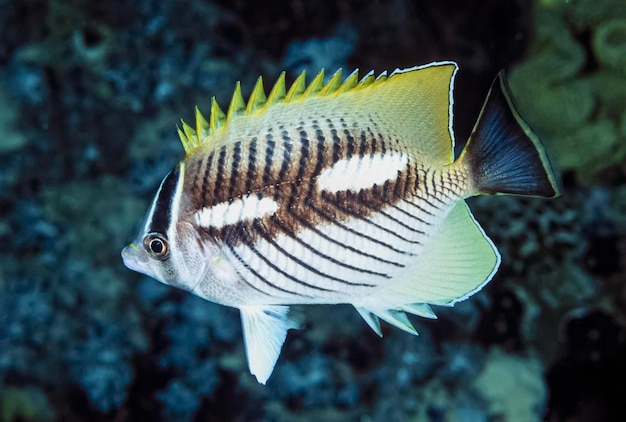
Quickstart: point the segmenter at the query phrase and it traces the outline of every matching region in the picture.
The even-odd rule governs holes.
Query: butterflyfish
[[[436,319],[430,305],[451,306],[475,294],[491,280],[502,261],[497,249],[471,213],[465,199],[474,195],[507,194],[554,197],[560,193],[560,182],[543,144],[515,108],[501,71],[494,80],[474,128],[460,156],[454,158],[453,109],[453,85],[458,66],[453,62],[438,62],[375,76],[371,71],[359,79],[356,71],[343,79],[341,69],[326,79],[322,70],[307,84],[304,72],[287,88],[283,72],[267,96],[260,77],[245,103],[239,82],[225,114],[213,97],[208,121],[196,107],[195,127],[184,122],[178,132],[186,155],[161,182],[137,239],[121,251],[126,267],[216,303],[239,309],[249,370],[264,385],[274,369],[288,330],[298,325],[289,314],[289,305],[312,304],[351,304],[377,335],[382,335],[379,319],[409,333],[417,334],[406,313]]]

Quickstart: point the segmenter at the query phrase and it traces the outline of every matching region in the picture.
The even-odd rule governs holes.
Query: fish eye
[[[154,259],[162,261],[168,258],[169,254],[169,248],[168,243],[164,236],[158,233],[150,233],[144,237],[143,244],[144,248],[149,255]]]

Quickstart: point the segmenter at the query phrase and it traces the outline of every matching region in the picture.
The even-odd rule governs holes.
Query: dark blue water
[[[619,0],[514,2],[488,1],[414,3],[402,1],[271,2],[227,1],[0,1],[0,421],[208,420],[503,421],[617,421],[626,418],[626,187],[626,8]],[[454,93],[454,127],[458,147],[467,139],[493,76],[505,67],[520,110],[545,141],[563,172],[564,195],[556,200],[486,197],[472,199],[469,206],[502,253],[502,269],[484,290],[453,308],[436,308],[438,320],[411,319],[421,336],[415,337],[383,324],[383,339],[375,335],[350,306],[319,306],[302,309],[303,330],[290,331],[274,373],[266,386],[260,386],[248,372],[238,312],[205,301],[124,269],[118,252],[133,238],[157,185],[183,153],[175,128],[181,117],[192,122],[195,104],[208,113],[212,95],[226,108],[235,82],[240,80],[246,97],[259,74],[264,76],[267,89],[283,69],[290,82],[303,68],[314,74],[319,68],[383,72],[437,60],[455,60],[460,66]]]

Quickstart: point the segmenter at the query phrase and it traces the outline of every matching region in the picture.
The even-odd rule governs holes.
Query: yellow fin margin
[[[210,114],[208,122],[198,108],[195,109],[195,129],[181,120],[183,126],[177,129],[185,153],[203,144],[208,143],[211,135],[227,125],[229,121],[236,117],[249,115],[258,111],[262,112],[275,103],[287,103],[312,97],[319,96],[338,95],[352,90],[366,87],[387,80],[387,75],[385,71],[376,78],[372,72],[367,73],[359,82],[357,69],[342,81],[343,71],[339,69],[324,83],[324,70],[320,71],[307,86],[306,81],[306,71],[301,72],[287,91],[285,80],[285,72],[282,72],[266,97],[262,77],[258,78],[247,103],[243,99],[240,82],[237,82],[226,114],[221,110],[214,97],[212,97]]]

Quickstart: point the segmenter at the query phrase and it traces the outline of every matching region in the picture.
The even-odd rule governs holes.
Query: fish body
[[[500,263],[500,254],[469,211],[464,199],[473,195],[503,193],[553,197],[559,194],[559,182],[541,143],[514,109],[501,74],[496,78],[469,141],[460,156],[454,160],[452,124],[453,82],[458,67],[453,62],[439,62],[375,77],[370,73],[358,81],[355,72],[343,80],[339,71],[325,83],[322,71],[306,86],[303,73],[287,91],[283,74],[266,98],[260,78],[247,104],[243,102],[238,84],[226,115],[213,100],[209,122],[197,111],[195,130],[184,123],[179,133],[187,154],[162,181],[138,238],[121,252],[126,266],[214,302],[238,308],[241,312],[248,361],[251,371],[262,384],[270,377],[288,329],[297,325],[288,318],[288,305],[351,303],[375,332],[381,335],[379,318],[411,333],[417,334],[404,312],[430,318],[436,317],[429,305],[453,305],[480,290],[494,275]]]

